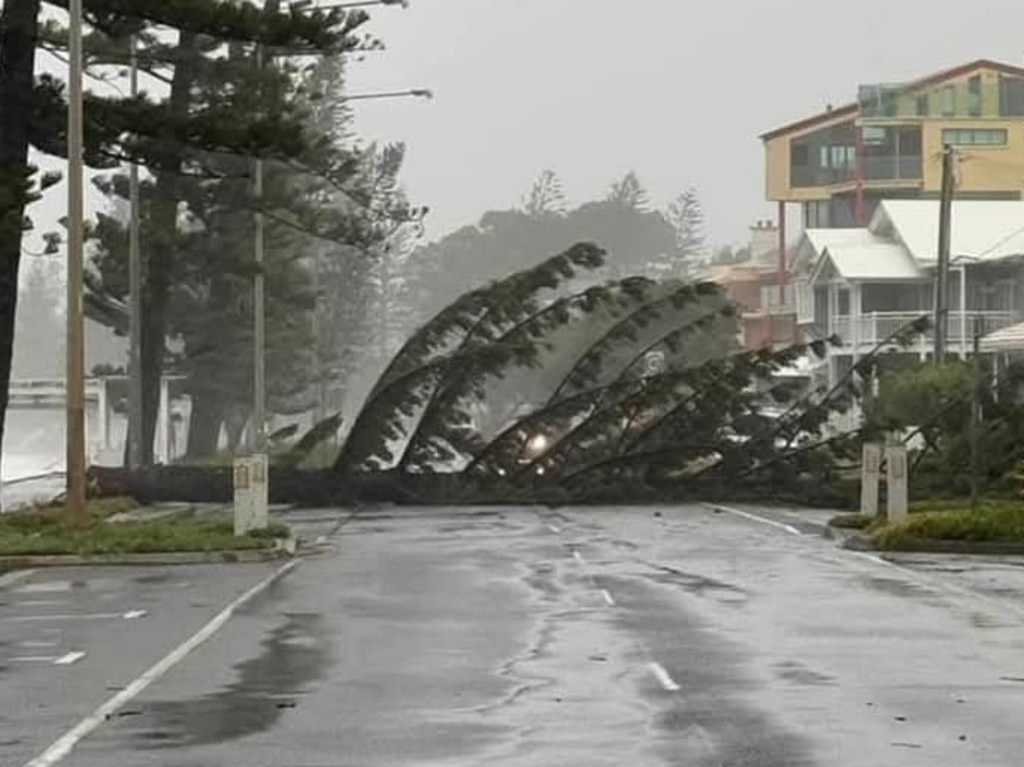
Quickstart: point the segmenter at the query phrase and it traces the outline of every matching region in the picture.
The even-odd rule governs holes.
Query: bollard
[[[887,475],[887,516],[889,522],[903,521],[908,515],[908,472],[907,449],[903,444],[889,444],[886,449]]]
[[[862,515],[874,517],[878,514],[878,502],[882,457],[882,446],[874,443],[864,443],[862,451],[862,468],[860,506],[860,511]]]
[[[235,458],[233,479],[234,491],[234,532],[236,536],[243,536],[256,529],[264,529],[269,525],[268,504],[268,458],[263,454]]]

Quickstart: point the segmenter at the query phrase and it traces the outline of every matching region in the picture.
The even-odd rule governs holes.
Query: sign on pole
[[[908,513],[908,471],[907,448],[901,444],[889,444],[886,449],[887,475],[887,517],[890,522],[905,520]]]
[[[882,457],[882,446],[874,443],[864,443],[862,451],[862,474],[860,508],[861,515],[874,516],[878,515],[878,499]]]
[[[236,458],[234,465],[234,531],[236,536],[244,535],[255,529],[264,529],[269,525],[268,504],[268,463],[266,454],[261,454]]]

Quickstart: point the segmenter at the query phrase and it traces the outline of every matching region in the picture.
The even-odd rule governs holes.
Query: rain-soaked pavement
[[[1024,741],[1024,560],[915,556],[891,562],[838,548],[819,533],[818,516],[752,510],[765,519],[698,507],[594,511],[577,509],[403,510],[365,512],[350,520],[340,512],[303,512],[303,530],[329,536],[333,552],[301,563],[243,606],[202,644],[174,653],[225,606],[273,572],[276,565],[38,572],[0,589],[0,765],[50,766],[331,767],[486,765],[781,767],[812,765],[956,767],[1021,766]],[[111,715],[88,719],[111,695],[137,690],[140,675],[166,656],[178,660]],[[74,750],[49,747],[70,733]],[[71,730],[82,721],[91,725],[80,741]]]

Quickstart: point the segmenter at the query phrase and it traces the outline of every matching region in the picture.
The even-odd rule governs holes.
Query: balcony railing
[[[829,324],[828,334],[840,336],[844,348],[856,348],[875,347],[908,326],[922,315],[932,316],[928,309],[917,312],[884,312],[868,313],[857,316],[835,316]],[[980,321],[982,334],[988,334],[1021,321],[1021,313],[1006,311],[949,311],[947,340],[951,347],[972,343],[976,327],[976,322]],[[923,342],[933,340],[933,332],[930,328],[922,337]]]
[[[865,159],[865,177],[868,181],[913,180],[921,180],[923,176],[923,160],[920,155],[898,156],[875,156],[867,155]]]
[[[866,121],[882,121],[935,118],[960,119],[990,119],[1023,116],[1024,112],[1024,85],[1019,78],[1001,78],[998,82],[987,81],[973,88],[966,82],[946,84],[923,90],[896,84],[874,84],[861,86],[858,99],[861,107],[861,118]]]
[[[878,181],[920,181],[923,177],[923,158],[919,155],[867,155],[864,159],[864,177],[867,182]],[[849,165],[835,168],[814,166],[810,167],[794,166],[791,170],[791,183],[797,187],[820,186],[844,186],[855,182],[857,177],[857,165]]]

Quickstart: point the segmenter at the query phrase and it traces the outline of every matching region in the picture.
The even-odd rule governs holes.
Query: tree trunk
[[[155,173],[156,180],[153,218],[155,234],[150,245],[146,267],[146,280],[142,314],[141,352],[142,398],[142,460],[144,465],[152,465],[154,458],[154,442],[166,350],[167,316],[174,261],[176,254],[179,190],[179,180],[183,165],[181,148],[175,145],[172,136],[167,136],[168,152],[160,160]],[[191,93],[196,74],[197,37],[195,33],[182,31],[180,35],[169,101],[172,116],[187,117],[191,104]]]
[[[216,454],[224,413],[224,405],[218,398],[209,392],[195,391],[192,395],[192,406],[188,437],[187,458],[192,459],[203,459]]]
[[[28,161],[30,124],[33,108],[34,67],[40,0],[6,0],[0,15],[0,445],[3,440],[9,394],[17,302],[23,225],[28,198]]]

